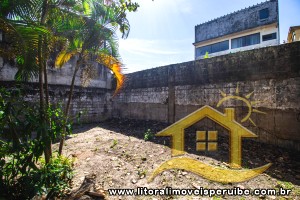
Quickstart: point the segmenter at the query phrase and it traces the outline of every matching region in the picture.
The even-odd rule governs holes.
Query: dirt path
[[[104,189],[107,193],[107,189],[127,188],[134,189],[138,187],[144,187],[160,189],[168,187],[174,188],[197,189],[203,188],[206,189],[229,188],[239,187],[241,189],[248,189],[253,190],[259,188],[280,190],[278,188],[291,189],[293,194],[286,196],[264,195],[256,196],[220,196],[216,195],[212,197],[204,196],[139,196],[108,196],[107,199],[300,199],[300,162],[299,153],[292,153],[285,150],[247,140],[245,144],[243,142],[243,166],[246,168],[253,168],[264,165],[269,162],[273,163],[272,167],[262,174],[255,178],[245,182],[234,184],[223,184],[210,181],[200,177],[192,173],[181,170],[172,170],[166,171],[156,177],[153,182],[148,183],[147,179],[153,170],[161,164],[171,158],[171,155],[169,138],[155,137],[148,141],[144,141],[145,135],[152,136],[146,133],[149,128],[153,134],[165,128],[167,124],[154,122],[138,121],[123,121],[114,120],[103,123],[87,125],[76,128],[73,135],[67,140],[64,149],[64,155],[75,157],[75,170],[76,174],[73,183],[73,188],[79,187],[86,175],[96,173],[96,187]],[[218,154],[214,155],[197,152],[192,148],[195,144],[187,144],[189,152],[186,156],[197,159],[205,163],[215,166],[226,168],[227,164],[221,160],[226,161],[228,146],[225,138],[220,138],[220,149]],[[57,149],[57,143],[53,146]]]

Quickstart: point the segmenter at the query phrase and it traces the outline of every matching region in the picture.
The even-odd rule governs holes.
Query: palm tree
[[[66,0],[0,0],[0,28],[5,34],[9,42],[4,48],[0,47],[0,56],[11,59],[17,59],[18,71],[16,75],[17,79],[25,81],[29,80],[33,76],[39,76],[39,82],[40,110],[41,128],[42,136],[45,142],[44,150],[46,163],[49,162],[52,154],[51,145],[51,138],[46,128],[50,122],[46,115],[45,101],[47,107],[49,104],[49,97],[48,92],[46,62],[57,41],[65,47],[60,53],[57,60],[57,65],[61,66],[73,56],[77,56],[77,60],[71,85],[69,98],[65,110],[66,117],[68,116],[74,85],[76,75],[79,69],[83,67],[89,66],[89,59],[93,59],[112,70],[117,79],[117,87],[116,91],[118,91],[123,83],[124,77],[121,73],[121,69],[122,65],[119,60],[117,41],[115,33],[118,27],[122,33],[122,37],[127,38],[129,31],[129,24],[126,18],[126,12],[135,11],[138,6],[138,3],[131,3],[130,0],[84,0],[80,1]],[[63,143],[62,138],[61,147]]]
[[[83,9],[83,4],[77,1],[43,0],[0,0],[0,28],[4,33],[5,37],[5,43],[0,49],[0,56],[11,60],[16,59],[18,70],[15,77],[18,80],[23,81],[27,81],[34,76],[39,77],[40,115],[41,134],[44,145],[44,151],[46,163],[49,163],[52,154],[51,143],[51,137],[48,132],[49,120],[47,116],[46,109],[49,105],[49,100],[47,78],[46,61],[48,60],[51,50],[51,42],[54,38],[52,25],[51,21],[55,20],[54,18],[61,15],[65,17],[80,18],[79,14]],[[45,96],[44,87],[45,85],[46,97]]]
[[[70,87],[70,91],[65,111],[66,118],[68,121],[70,107],[71,103],[76,75],[80,69],[91,67],[90,61],[96,61],[112,71],[116,77],[117,83],[115,94],[119,91],[124,81],[124,77],[121,72],[122,65],[119,59],[116,31],[118,27],[122,33],[123,39],[128,36],[130,26],[126,16],[125,9],[120,8],[120,6],[114,2],[110,2],[110,5],[105,4],[104,0],[100,0],[96,1],[92,1],[85,5],[85,14],[79,23],[73,23],[73,28],[67,33],[64,28],[58,32],[64,32],[64,36],[68,38],[67,46],[61,51],[56,60],[56,66],[61,67],[72,57],[76,56],[77,60]],[[64,142],[65,133],[63,133],[60,141],[59,154],[61,154]],[[64,23],[65,26],[70,26],[70,24]]]
[[[44,25],[46,9],[42,9],[40,22],[36,14],[39,10],[39,8],[44,8],[44,4],[48,1],[28,1],[24,0],[18,1],[12,0],[14,1],[1,1],[0,4],[1,10],[0,25],[0,29],[2,29],[5,35],[7,44],[5,46],[9,48],[1,48],[1,56],[5,56],[5,58],[12,59],[16,58],[17,62],[18,71],[15,77],[18,80],[26,81],[32,77],[38,75],[38,70],[40,71],[39,75],[40,83],[40,114],[41,122],[45,120],[44,107],[43,85],[42,76],[43,64],[42,60],[44,53],[42,50],[42,45],[45,39],[50,33]],[[49,162],[51,154],[51,144],[45,145],[44,153],[46,161]],[[47,140],[47,135],[45,131],[42,131],[43,138]]]

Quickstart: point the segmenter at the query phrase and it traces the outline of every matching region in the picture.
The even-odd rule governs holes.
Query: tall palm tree
[[[16,79],[26,81],[34,75],[37,76],[39,73],[40,85],[40,114],[42,125],[45,118],[44,109],[43,82],[41,77],[43,68],[42,60],[45,55],[42,48],[42,45],[47,37],[51,34],[44,25],[46,13],[45,4],[48,1],[34,1],[22,0],[18,1],[14,0],[11,1],[3,0],[0,3],[1,10],[0,21],[0,28],[4,32],[6,45],[0,49],[1,56],[10,59],[16,58],[17,62],[18,71],[16,75]],[[44,149],[45,157],[46,161],[49,162],[51,154],[51,143],[47,142]],[[49,142],[48,137],[46,132],[42,130],[42,138]]]
[[[95,1],[88,1],[84,6],[84,15],[82,17],[80,22],[76,23],[72,22],[73,27],[69,32],[64,29],[65,26],[72,26],[66,22],[64,24],[58,32],[63,33],[68,40],[64,49],[61,51],[56,60],[56,66],[61,67],[72,57],[76,57],[77,59],[71,83],[69,96],[65,110],[66,119],[68,120],[69,113],[73,92],[76,75],[80,69],[91,67],[90,61],[96,61],[112,71],[116,77],[117,83],[115,94],[119,91],[124,81],[124,76],[121,72],[122,64],[119,60],[117,37],[116,36],[116,30],[119,28],[124,39],[128,36],[130,26],[126,16],[126,9],[121,9],[117,3],[113,2],[107,4],[102,0]],[[61,154],[64,142],[65,132],[61,138],[59,150],[59,154]]]
[[[126,15],[126,11],[135,11],[139,5],[128,0],[84,0],[80,1],[68,0],[0,0],[0,28],[6,36],[7,44],[0,47],[0,56],[17,60],[18,72],[15,77],[20,80],[27,80],[33,76],[39,76],[40,110],[41,127],[47,127],[47,118],[45,110],[45,101],[47,106],[49,96],[47,90],[47,78],[46,61],[58,40],[65,47],[59,55],[56,63],[61,66],[73,56],[77,56],[77,61],[73,75],[69,97],[65,112],[67,117],[69,112],[76,74],[81,67],[88,66],[88,61],[92,58],[112,70],[117,78],[117,92],[123,83],[124,77],[121,73],[121,69],[122,65],[119,60],[117,44],[115,33],[118,27],[122,33],[123,38],[127,38],[129,31],[129,24]],[[45,140],[45,148],[44,150],[46,163],[49,162],[52,154],[51,145],[51,138],[46,128],[42,128],[42,135]],[[46,93],[46,102],[44,92],[44,84]]]
[[[28,81],[33,76],[39,76],[40,115],[41,134],[44,145],[44,151],[46,163],[49,163],[52,154],[51,143],[51,137],[48,131],[49,121],[47,116],[45,102],[48,107],[49,99],[47,81],[46,61],[48,60],[51,50],[50,46],[54,36],[53,33],[52,21],[61,14],[65,17],[80,18],[80,14],[83,10],[83,5],[81,1],[63,0],[0,0],[0,29],[4,32],[5,38],[5,42],[0,49],[0,56],[9,59],[16,59],[18,70],[15,77],[17,80]],[[45,84],[46,98],[45,100],[44,88]],[[55,16],[53,13],[59,14]]]

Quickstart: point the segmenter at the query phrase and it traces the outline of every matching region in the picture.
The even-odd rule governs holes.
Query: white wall
[[[237,33],[225,36],[211,40],[202,42],[195,44],[195,58],[196,56],[196,48],[197,48],[220,42],[227,40],[229,40],[229,49],[225,51],[222,51],[214,53],[210,53],[208,57],[212,57],[231,53],[259,48],[278,45],[280,44],[279,38],[279,33],[277,24],[278,23],[270,25],[261,27]],[[231,49],[231,41],[232,39],[244,36],[253,34],[257,33],[260,32],[260,44],[252,45],[239,48]],[[262,36],[265,35],[273,33],[276,32],[276,39],[265,41],[262,40]],[[196,58],[194,59],[200,59],[204,57],[204,55]]]
[[[59,85],[70,85],[74,71],[75,59],[73,59],[66,63],[61,69],[53,68],[48,67],[48,76],[47,76],[49,85],[50,84]],[[112,85],[111,86],[112,75],[109,70],[103,67],[95,65],[98,70],[97,74],[98,73],[96,77],[90,81],[89,87],[104,88],[111,89]],[[2,58],[0,56],[0,81],[13,81],[16,73],[18,69],[14,66],[10,66],[8,63],[4,63]],[[75,85],[77,86],[81,86],[81,70],[79,70],[76,77]],[[38,77],[35,77],[30,80],[30,82],[38,82]]]

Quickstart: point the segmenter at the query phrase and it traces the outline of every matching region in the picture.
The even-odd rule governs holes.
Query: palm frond
[[[97,56],[96,61],[103,65],[112,71],[117,81],[117,86],[115,90],[114,96],[118,93],[123,86],[125,79],[125,77],[123,73],[122,72],[122,67],[123,69],[122,63],[121,63],[116,59],[112,56],[103,53],[99,53]]]
[[[55,66],[59,67],[60,68],[66,63],[70,60],[70,58],[76,54],[77,54],[77,51],[73,51],[69,52],[64,50],[62,51],[61,51],[57,57],[55,62]]]
[[[37,57],[35,57],[31,55],[28,53],[25,58],[21,57],[22,56],[17,57],[17,64],[18,70],[16,74],[15,75],[15,80],[19,81],[23,81],[27,82],[28,81],[32,78],[34,77],[37,78],[38,76],[38,71],[39,67],[37,61]],[[35,53],[37,52],[32,52]]]
[[[3,0],[1,1],[0,2],[0,17],[12,20],[17,20],[32,21],[30,22],[36,21],[37,17],[36,12],[37,14],[37,10],[41,7],[43,1],[39,0]]]
[[[7,20],[0,18],[0,29],[4,32],[5,40],[0,47],[0,56],[8,59],[12,60],[16,59],[16,67],[19,69],[15,76],[15,79],[21,81],[27,81],[31,78],[37,75],[38,68],[37,55],[38,43],[39,37],[45,38],[51,34],[45,27],[19,21]]]

